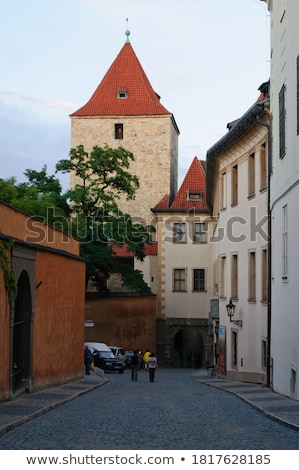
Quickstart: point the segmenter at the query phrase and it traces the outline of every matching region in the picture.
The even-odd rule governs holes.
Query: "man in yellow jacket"
[[[143,356],[144,367],[146,371],[147,369],[148,371],[148,360],[151,353],[148,349],[147,349]]]

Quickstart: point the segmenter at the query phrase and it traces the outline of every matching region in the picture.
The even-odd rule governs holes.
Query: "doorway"
[[[13,394],[27,388],[29,383],[29,379],[31,374],[31,324],[32,302],[29,276],[26,270],[23,270],[20,275],[18,281],[18,294],[15,303],[12,337],[12,390]]]
[[[173,366],[181,368],[198,368],[202,367],[203,359],[203,345],[202,338],[198,331],[194,328],[190,327],[185,327],[178,331],[175,335],[173,341]]]

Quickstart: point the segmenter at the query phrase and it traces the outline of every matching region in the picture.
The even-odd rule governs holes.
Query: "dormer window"
[[[128,92],[127,88],[126,90],[121,89],[121,90],[119,89],[117,94],[117,98],[124,99],[128,97]]]
[[[201,201],[202,199],[202,192],[197,192],[199,193],[188,193],[187,196],[187,200],[190,201]]]

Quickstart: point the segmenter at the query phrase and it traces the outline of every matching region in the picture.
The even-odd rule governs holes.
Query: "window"
[[[220,297],[223,298],[226,296],[225,288],[226,280],[226,257],[224,256],[222,256],[220,260]]]
[[[202,192],[198,192],[200,193],[188,193],[187,200],[191,201],[195,200],[193,201],[201,201],[202,199]]]
[[[174,269],[173,276],[173,290],[177,292],[187,291],[186,290],[186,270],[184,269]]]
[[[193,224],[193,241],[199,243],[205,243],[206,241],[206,223],[199,223],[197,222]]]
[[[194,269],[193,272],[193,291],[199,292],[203,292],[206,290],[205,287],[205,269]]]
[[[226,174],[225,172],[221,174],[220,181],[220,208],[222,209],[226,208]]]
[[[117,98],[124,99],[128,97],[128,91],[126,90],[124,91],[118,91],[117,96]]]
[[[117,94],[117,98],[123,99],[128,98],[128,88],[119,88]]]
[[[283,208],[282,231],[282,278],[287,280],[288,276],[288,208],[286,204]]]
[[[233,254],[232,256],[231,263],[231,298],[233,299],[237,299],[238,297],[238,256],[237,254]]]
[[[248,197],[250,197],[254,195],[255,193],[255,154],[253,153],[251,154],[250,154],[248,162]]]
[[[250,251],[252,252],[249,252],[249,301],[255,301],[256,299],[256,254],[254,251]]]
[[[115,139],[123,139],[123,124],[115,124]]]
[[[174,243],[185,243],[186,241],[186,232],[185,223],[174,223],[174,227],[173,240]]]
[[[260,299],[264,302],[267,302],[268,300],[268,262],[267,249],[263,249],[262,252],[262,299]]]
[[[231,364],[233,368],[237,368],[237,333],[236,331],[232,331],[231,342]]]
[[[267,186],[267,154],[266,143],[263,143],[261,147],[260,156],[260,190],[262,190],[266,188]]]
[[[285,156],[286,150],[285,131],[286,133],[285,124],[285,119],[286,113],[285,104],[286,100],[285,96],[286,92],[286,88],[284,84],[279,93],[279,155],[281,159]]]
[[[299,55],[297,58],[297,135],[299,135]]]
[[[233,204],[237,204],[238,202],[238,165],[234,165],[232,169],[232,199],[231,203]]]

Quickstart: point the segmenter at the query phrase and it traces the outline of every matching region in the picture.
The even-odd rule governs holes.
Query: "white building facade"
[[[269,82],[260,87],[261,95],[258,101],[238,120],[229,125],[229,132],[207,151],[207,201],[212,209],[214,224],[213,253],[214,276],[213,283],[213,297],[219,300],[219,319],[215,321],[216,343],[216,358],[217,374],[235,380],[267,384],[268,318],[268,225],[269,220],[267,203],[268,185],[267,175],[269,115],[267,111]],[[230,303],[234,306],[233,316],[229,318],[227,307]]]
[[[299,311],[298,307],[299,293],[299,279],[298,275],[299,257],[298,235],[299,227],[298,209],[299,197],[299,27],[299,0],[266,0],[271,17],[271,90],[272,142],[272,167],[270,183],[271,193],[270,199],[272,228],[271,309],[271,351],[272,387],[277,393],[299,400]]]

